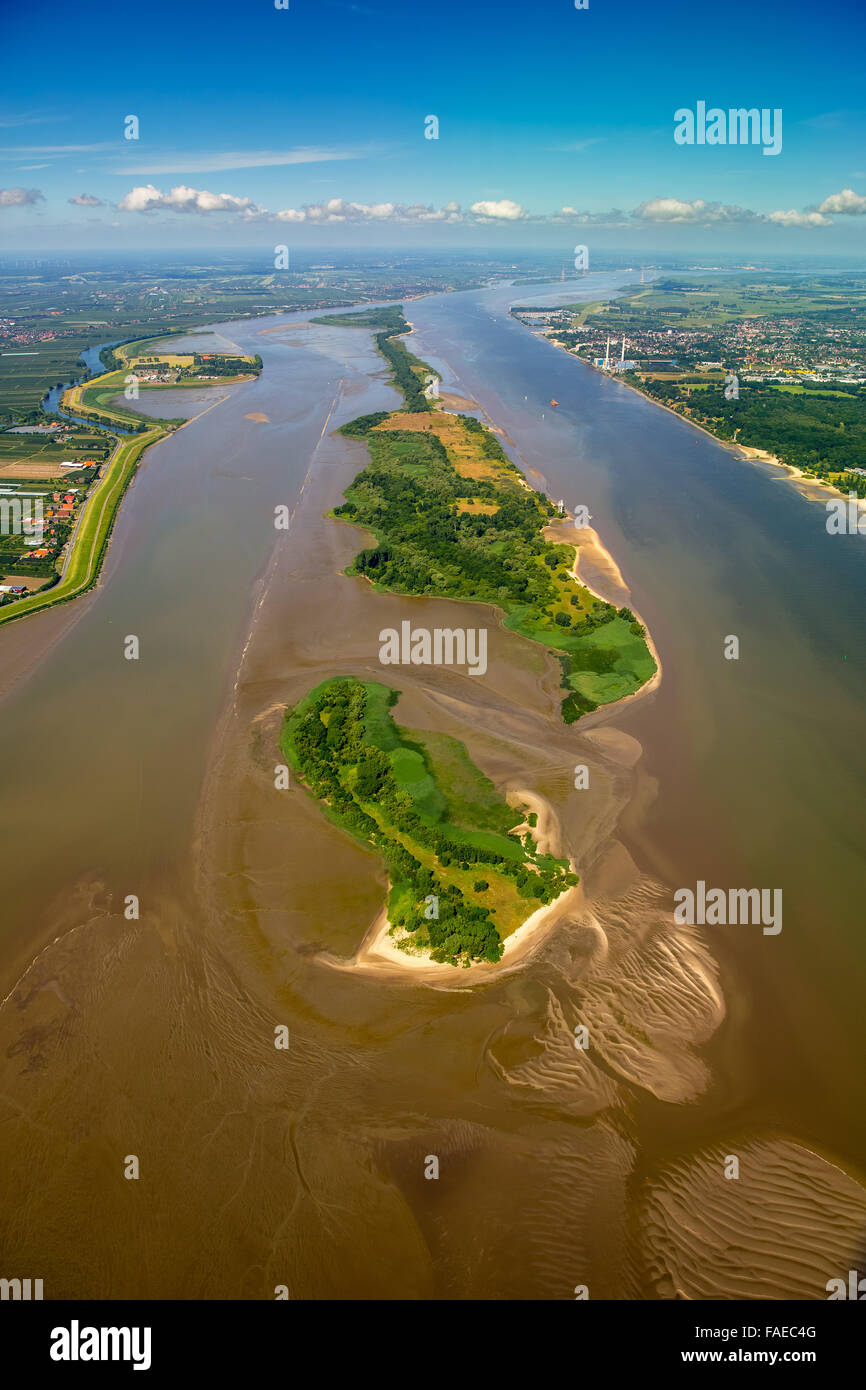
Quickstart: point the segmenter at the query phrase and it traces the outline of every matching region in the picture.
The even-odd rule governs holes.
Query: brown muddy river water
[[[271,1298],[280,1283],[296,1298],[571,1299],[580,1285],[594,1298],[826,1298],[825,1284],[862,1260],[866,1243],[866,1129],[860,1015],[866,968],[863,940],[863,538],[827,535],[822,502],[806,500],[776,467],[747,463],[622,385],[592,373],[507,318],[518,292],[502,288],[412,302],[413,349],[442,370],[445,386],[485,410],[532,481],[573,507],[585,503],[662,655],[663,679],[656,692],[566,727],[557,718],[556,670],[543,651],[505,631],[490,608],[384,595],[341,575],[364,534],[323,517],[367,459],[363,444],[332,435],[339,423],[397,403],[366,332],[308,326],[304,315],[223,325],[217,331],[264,360],[264,371],[150,451],[123,506],[100,587],[81,602],[0,630],[2,821],[0,1241],[4,1265],[43,1278],[46,1297]],[[501,789],[529,788],[551,804],[583,880],[581,901],[513,966],[438,972],[432,980],[355,956],[383,904],[381,864],[326,821],[302,790],[274,788],[281,711],[323,678],[346,672],[399,687],[398,722],[454,734]],[[409,618],[415,626],[489,628],[488,672],[378,665],[379,631]],[[672,893],[701,879],[711,886],[783,890],[783,928],[676,925]],[[583,566],[587,582],[623,601],[597,557]],[[274,507],[294,508],[289,532],[274,531]],[[575,765],[590,767],[590,790],[574,789]],[[723,658],[728,635],[740,637],[740,660]],[[139,637],[139,661],[123,658],[128,635]],[[141,1165],[137,1183],[122,1176],[131,1154]],[[289,1027],[289,1049],[274,1048],[277,1026]]]

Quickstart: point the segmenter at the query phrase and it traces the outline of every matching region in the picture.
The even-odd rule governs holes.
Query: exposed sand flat
[[[620,896],[593,895],[581,914],[548,941],[539,959],[548,960],[564,977],[569,989],[561,996],[566,1017],[589,1028],[589,1058],[604,1069],[668,1102],[681,1103],[694,1099],[707,1087],[709,1071],[694,1049],[709,1039],[724,1017],[725,1007],[713,958],[696,929],[673,925],[669,891],[639,874],[623,847],[617,846],[614,879],[631,878],[631,885]],[[538,1059],[533,1069],[537,1082],[543,1074],[561,1104],[555,1048],[546,1062]]]
[[[601,728],[585,730],[584,737],[603,750],[605,754],[625,767],[633,767],[643,755],[643,748],[639,741],[632,736],[614,728]]]
[[[270,418],[267,414],[260,412],[252,412],[245,415],[244,418],[259,423],[270,423]]]
[[[648,1183],[640,1221],[646,1265],[660,1297],[673,1298],[679,1293],[691,1299],[827,1299],[827,1281],[847,1277],[850,1268],[863,1270],[863,1255],[866,1244],[866,1190],[843,1170],[790,1139],[769,1138],[720,1144],[667,1168]],[[739,1157],[740,1178],[724,1178],[726,1154]]]
[[[541,1027],[528,1027],[519,1017],[511,1021],[487,1048],[487,1059],[497,1076],[511,1087],[518,1089],[526,1103],[549,1106],[555,1092],[557,1105],[569,1113],[584,1116],[592,1115],[617,1103],[619,1091],[615,1081],[596,1065],[589,1051],[575,1046],[575,1037],[564,1015],[562,1004],[553,991],[548,989],[546,1017]]]
[[[476,401],[450,392],[440,390],[438,399],[450,410],[459,412],[474,411],[481,409]]]
[[[538,793],[522,788],[507,791],[506,798],[508,805],[517,808],[529,807],[529,814],[535,813],[538,821],[534,827],[526,820],[511,831],[516,835],[531,834],[541,854],[550,854],[557,858],[562,857],[562,840],[558,818],[549,801]]]
[[[629,1239],[624,1207],[634,1155],[628,1139],[604,1122],[587,1127],[572,1123],[547,1139],[542,1153],[533,1132],[496,1123],[493,1117],[483,1124],[449,1116],[435,1117],[415,1113],[395,1135],[393,1125],[383,1124],[377,1162],[397,1174],[402,1189],[414,1200],[413,1229],[422,1233],[426,1251],[437,1272],[437,1288],[450,1299],[508,1301],[526,1299],[573,1301],[577,1284],[587,1284],[591,1299],[639,1295],[628,1266]],[[447,1181],[436,1184],[418,1181],[418,1154],[437,1154]],[[447,1189],[449,1196],[446,1210],[430,1200],[431,1188]],[[519,1194],[503,1220],[502,1192]]]

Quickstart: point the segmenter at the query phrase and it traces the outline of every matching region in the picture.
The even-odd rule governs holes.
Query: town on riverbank
[[[771,457],[843,493],[866,497],[866,277],[853,275],[789,275],[754,270],[722,275],[666,276],[650,285],[634,285],[618,299],[577,303],[555,308],[515,304],[512,316],[596,370],[611,374],[723,441],[754,452],[751,457]]]

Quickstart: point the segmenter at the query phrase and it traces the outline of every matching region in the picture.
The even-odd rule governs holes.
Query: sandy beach
[[[440,981],[449,977],[455,984],[476,982],[524,961],[558,923],[587,906],[582,884],[565,891],[551,903],[538,908],[506,939],[500,963],[473,962],[466,972],[470,980],[457,975],[453,966],[432,961],[425,952],[402,950],[393,936],[385,908],[377,915],[353,960],[344,963],[329,954],[321,958],[338,968],[381,971],[410,970],[416,979]],[[578,539],[571,575],[602,601],[629,604],[630,592],[615,560],[592,527],[573,528]],[[563,857],[562,836],[558,817],[549,801],[534,791],[524,788],[512,788],[505,793],[509,806],[526,806],[538,816],[535,828],[526,821],[512,833],[531,832],[541,852]],[[599,746],[631,767],[643,752],[636,740],[615,730],[586,730],[587,736],[594,734]],[[638,690],[595,711],[596,720],[658,688],[662,678],[662,661],[645,623],[645,640],[657,667],[653,676]],[[579,571],[581,554],[606,581],[606,594],[591,586]],[[555,523],[543,531],[547,539],[562,542],[562,524]],[[568,858],[573,872],[578,872],[573,860]],[[603,740],[605,733],[612,737],[607,745]]]
[[[630,606],[637,620],[644,626],[646,644],[656,664],[655,674],[637,690],[617,701],[601,706],[595,714],[614,710],[657,689],[662,680],[662,664],[660,656],[647,625],[631,604],[630,591],[614,558],[604,545],[595,529],[588,526],[577,528],[572,524],[575,540],[568,542],[576,545],[576,554],[571,573],[576,580],[602,601],[615,603],[619,606]],[[595,572],[604,578],[606,592],[594,587],[580,570],[582,557],[585,564],[591,564]],[[561,525],[555,524],[545,529],[545,537],[562,543]]]
[[[401,949],[391,932],[391,926],[384,907],[376,917],[355,957],[348,963],[327,955],[319,958],[338,969],[372,971],[376,973],[394,974],[409,970],[418,981],[459,986],[475,985],[525,961],[556,925],[567,917],[576,915],[585,904],[581,885],[567,889],[550,903],[540,906],[513,932],[505,939],[502,959],[497,963],[475,962],[467,969],[432,961],[426,953]],[[410,933],[403,933],[401,940],[409,939]]]

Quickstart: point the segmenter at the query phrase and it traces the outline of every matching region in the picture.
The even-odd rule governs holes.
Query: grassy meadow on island
[[[513,833],[524,817],[501,800],[492,784],[472,763],[463,744],[444,734],[404,730],[395,724],[390,711],[400,692],[381,684],[348,678],[328,681],[315,688],[286,716],[281,747],[297,777],[325,805],[329,818],[378,852],[387,866],[390,885],[387,912],[396,944],[405,951],[427,951],[434,962],[468,966],[474,960],[499,961],[505,939],[540,905],[548,903],[578,881],[566,861],[540,852],[528,828],[517,836]]]
[[[443,411],[432,388],[437,375],[398,340],[410,328],[397,307],[317,320],[328,325],[372,328],[405,403],[402,409],[363,416],[341,427],[343,435],[366,440],[371,461],[346,490],[345,499],[330,515],[373,531],[377,545],[359,552],[346,573],[367,578],[376,590],[490,603],[506,612],[506,627],[552,650],[561,663],[566,694],[560,707],[565,723],[639,689],[657,670],[642,628],[632,612],[600,600],[574,578],[575,547],[545,538],[558,513],[552,502],[529,486],[492,432],[473,417]],[[342,677],[320,684],[286,715],[281,750],[305,787],[323,803],[330,818],[382,855],[389,873],[388,920],[398,947],[452,965],[501,959],[504,940],[531,915],[527,904],[547,904],[578,882],[567,861],[540,852],[531,835],[535,812],[526,821],[502,800],[459,742],[444,735],[399,729],[389,713],[400,692],[377,683]]]
[[[332,515],[373,531],[378,544],[359,553],[347,573],[365,576],[377,589],[409,595],[425,595],[489,603],[505,610],[507,628],[552,650],[561,663],[565,690],[561,713],[566,722],[637,691],[657,670],[643,628],[629,609],[604,602],[573,578],[575,547],[544,538],[559,513],[551,501],[528,485],[493,433],[472,416],[447,413],[424,393],[437,375],[394,338],[409,328],[399,309],[389,308],[322,320],[377,329],[377,345],[389,361],[406,402],[403,409],[364,416],[342,427],[345,436],[365,438],[372,460],[347,489],[345,502]]]

